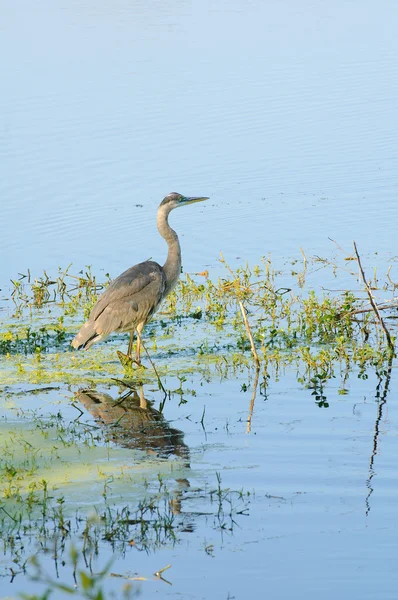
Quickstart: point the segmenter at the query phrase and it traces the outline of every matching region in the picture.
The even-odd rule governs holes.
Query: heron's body
[[[136,330],[138,335],[136,359],[139,363],[140,343],[140,332],[156,311],[162,301],[176,285],[181,271],[181,251],[177,233],[168,225],[168,215],[174,208],[207,199],[203,197],[197,198],[187,198],[176,193],[167,195],[159,207],[157,217],[157,224],[159,232],[168,244],[168,254],[167,259],[163,267],[152,261],[145,261],[130,268],[113,280],[108,288],[100,297],[91,312],[89,319],[82,327],[72,342],[72,347],[87,349],[97,342],[106,338],[113,332],[130,332],[129,357],[131,352],[133,335]]]

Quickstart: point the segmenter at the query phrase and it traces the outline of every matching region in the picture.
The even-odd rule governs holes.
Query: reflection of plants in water
[[[375,397],[378,404],[377,412],[375,421],[372,452],[370,457],[369,466],[369,473],[366,485],[368,492],[365,502],[366,508],[366,515],[367,517],[371,509],[370,500],[374,490],[372,481],[375,475],[374,464],[378,450],[380,427],[383,415],[383,410],[387,400],[391,379],[393,359],[391,354],[386,368],[377,373],[378,377],[378,382],[376,389]]]
[[[83,539],[81,554],[88,569],[93,572],[93,561],[108,544],[112,550],[124,554],[131,546],[140,551],[151,552],[160,547],[178,544],[181,534],[193,531],[194,527],[193,521],[205,517],[207,524],[209,516],[213,516],[215,530],[232,532],[239,516],[248,514],[250,494],[222,488],[219,476],[216,489],[210,491],[182,489],[180,501],[190,504],[189,517],[182,512],[177,513],[173,510],[175,493],[170,491],[163,481],[157,493],[149,494],[135,505],[127,505],[119,507],[110,503],[108,497],[112,484],[111,480],[105,483],[102,504],[97,504],[94,512],[88,515],[81,510],[67,510],[67,500],[62,496],[56,499],[48,493],[46,482],[42,481],[41,492],[36,495],[34,503],[21,496],[16,509],[11,513],[4,506],[0,506],[0,532],[3,543],[3,552],[12,562],[11,573],[14,578],[20,573],[26,573],[29,550],[42,551],[51,553],[57,573],[60,562],[65,560],[65,551],[68,540]],[[194,505],[200,506],[200,510],[195,510]]]
[[[244,493],[241,489],[241,491],[232,492],[228,489],[223,489],[221,486],[221,475],[217,471],[216,475],[217,481],[217,489],[210,492],[210,498],[212,502],[216,501],[218,506],[217,517],[218,526],[221,531],[227,531],[232,532],[236,523],[236,515],[248,515],[248,508],[250,493]],[[235,501],[238,500],[239,506],[237,507]]]
[[[328,408],[329,406],[326,395],[324,393],[324,386],[328,379],[325,373],[317,373],[311,380],[311,384],[307,387],[313,390],[312,394],[315,398],[315,402],[319,407]]]
[[[12,562],[12,577],[27,570],[27,557],[34,547],[37,552],[51,552],[57,572],[65,554],[67,542],[81,537],[83,541],[81,552],[87,568],[92,572],[92,561],[108,545],[112,550],[124,554],[131,546],[140,551],[151,552],[157,548],[177,544],[182,534],[192,532],[198,519],[214,517],[213,530],[232,531],[237,518],[247,511],[249,495],[222,488],[219,476],[216,490],[192,489],[184,475],[189,472],[189,450],[184,441],[182,432],[172,427],[163,416],[144,395],[142,388],[137,391],[131,389],[115,398],[107,393],[85,390],[76,393],[76,398],[95,418],[97,425],[81,420],[82,412],[74,421],[66,421],[59,412],[46,418],[35,412],[23,412],[24,419],[30,417],[33,432],[37,429],[40,436],[34,447],[29,441],[29,436],[14,436],[3,446],[2,479],[2,499],[0,503],[0,532],[4,553]],[[98,497],[89,513],[74,502],[75,508],[69,507],[68,487],[62,487],[63,495],[39,472],[43,467],[57,470],[59,466],[68,465],[61,452],[75,449],[82,454],[99,445],[110,443],[146,452],[152,465],[167,461],[172,456],[182,460],[183,473],[174,467],[166,477],[159,474],[157,482],[146,483],[144,495],[133,503],[115,504],[113,487],[116,482],[110,475],[104,483],[102,497]],[[127,470],[117,476],[119,482],[129,475]],[[41,439],[47,440],[47,447],[42,449]],[[189,511],[185,513],[185,505],[189,505]],[[176,472],[174,481],[171,474]]]

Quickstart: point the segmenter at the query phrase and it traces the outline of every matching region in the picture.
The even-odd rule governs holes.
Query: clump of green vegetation
[[[349,372],[354,366],[362,372],[371,366],[379,368],[389,359],[383,332],[363,293],[355,293],[349,290],[334,294],[306,289],[306,278],[310,264],[316,265],[321,261],[325,268],[330,267],[336,273],[337,265],[318,258],[311,262],[304,256],[303,271],[293,270],[287,274],[273,269],[270,258],[264,258],[252,268],[246,265],[233,270],[221,255],[221,262],[225,268],[225,277],[212,281],[204,274],[194,278],[188,275],[181,279],[176,289],[167,299],[161,311],[145,331],[149,351],[155,356],[160,375],[173,374],[181,377],[193,370],[203,369],[220,371],[227,377],[228,371],[251,367],[252,356],[267,378],[268,369],[278,369],[288,364],[295,364],[300,372],[299,380],[310,386],[313,379],[320,376],[327,381],[333,371],[333,364],[339,362]],[[76,276],[72,275],[69,267],[53,278],[46,273],[33,280],[29,274],[14,282],[12,297],[17,308],[14,320],[0,327],[0,353],[8,358],[8,364],[18,377],[34,382],[49,382],[64,378],[72,383],[74,376],[92,379],[120,375],[120,368],[112,354],[112,341],[85,355],[70,354],[70,342],[76,330],[76,321],[86,317],[98,294],[109,281],[98,283],[90,268]],[[387,279],[382,292],[390,290],[394,297],[395,283]],[[188,345],[184,334],[189,328],[192,346]],[[51,304],[50,318],[42,311]],[[172,361],[173,357],[184,357],[184,361]]]
[[[15,317],[21,317],[26,308],[40,309],[53,304],[57,304],[62,306],[64,314],[75,314],[82,306],[85,311],[89,312],[96,300],[98,294],[109,284],[110,278],[109,274],[105,274],[105,282],[99,284],[89,265],[77,275],[70,274],[71,263],[65,270],[59,268],[57,277],[50,277],[45,270],[42,276],[33,279],[29,270],[27,274],[21,274],[19,278],[11,281],[13,288],[11,294],[15,307]]]
[[[0,355],[25,355],[40,352],[49,352],[64,348],[67,336],[62,317],[60,317],[55,324],[43,325],[36,329],[29,325],[20,325],[13,323],[9,325],[9,329],[0,333]]]

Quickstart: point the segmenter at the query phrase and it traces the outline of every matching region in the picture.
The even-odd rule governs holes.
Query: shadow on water
[[[153,407],[153,402],[145,397],[143,386],[139,386],[138,390],[130,389],[114,399],[110,394],[90,389],[82,389],[75,393],[76,398],[106,430],[106,436],[108,440],[121,447],[143,451],[152,458],[166,459],[173,456],[183,459],[183,465],[185,469],[190,469],[190,454],[188,446],[184,443],[184,433],[180,430],[173,428],[160,411]],[[190,487],[189,480],[182,478],[176,479],[177,486],[170,501],[170,508],[174,514],[180,514],[183,493]]]

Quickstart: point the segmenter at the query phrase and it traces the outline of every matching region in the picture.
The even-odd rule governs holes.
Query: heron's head
[[[178,207],[188,205],[194,203],[203,201],[208,199],[208,197],[186,197],[176,192],[172,192],[165,197],[162,202],[160,206],[167,206],[171,210]]]

